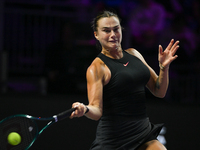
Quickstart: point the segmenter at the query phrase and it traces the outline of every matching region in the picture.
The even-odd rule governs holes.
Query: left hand
[[[159,49],[158,60],[162,65],[163,66],[165,67],[163,68],[168,68],[172,61],[173,61],[179,56],[175,55],[175,54],[179,47],[179,41],[176,41],[174,44],[174,39],[172,39],[165,50],[163,52],[163,49],[161,45],[159,45]]]

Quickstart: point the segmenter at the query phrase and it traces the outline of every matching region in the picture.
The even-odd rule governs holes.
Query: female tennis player
[[[155,124],[151,123],[146,113],[145,100],[145,85],[156,97],[163,98],[165,95],[168,87],[169,77],[168,78],[170,64],[178,57],[175,53],[179,47],[179,41],[175,41],[172,39],[167,47],[164,51],[161,45],[159,45],[158,52],[158,63],[160,67],[159,75],[157,75],[153,69],[148,65],[141,54],[134,48],[123,50],[121,46],[122,36],[122,29],[118,15],[109,11],[102,11],[93,21],[94,36],[99,42],[101,46],[101,51],[88,68],[86,73],[87,81],[88,98],[89,104],[85,105],[79,102],[72,103],[72,107],[77,109],[75,112],[71,114],[71,118],[85,116],[94,120],[99,120],[96,134],[96,138],[92,144],[90,149],[93,150],[166,150],[165,146],[160,143],[157,139],[158,134],[162,128],[163,124]]]

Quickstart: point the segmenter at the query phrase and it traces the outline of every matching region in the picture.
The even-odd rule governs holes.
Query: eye
[[[117,32],[119,28],[115,28],[114,31],[115,32]]]
[[[111,31],[107,29],[106,29],[102,31],[105,31],[103,32],[109,33]]]

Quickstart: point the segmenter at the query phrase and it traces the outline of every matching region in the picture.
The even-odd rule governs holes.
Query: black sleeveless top
[[[109,83],[103,87],[103,115],[116,115],[129,116],[138,118],[142,118],[146,117],[145,96],[145,86],[147,83],[150,77],[150,73],[148,68],[143,63],[141,60],[134,56],[129,54],[125,51],[123,51],[123,58],[119,59],[112,59],[106,56],[101,53],[97,56],[107,65],[111,72],[111,78]]]
[[[101,53],[97,56],[107,65],[111,72],[111,78],[108,84],[103,87],[103,114],[99,122],[97,129],[96,138],[91,147],[91,150],[133,150],[141,144],[145,142],[156,138],[159,133],[161,129],[162,125],[155,125],[150,123],[146,113],[145,100],[145,87],[150,77],[150,72],[146,65],[142,61],[136,57],[130,54],[123,50],[123,57],[120,59],[113,59],[108,57]]]

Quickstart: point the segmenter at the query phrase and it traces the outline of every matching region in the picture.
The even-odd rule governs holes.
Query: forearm
[[[88,107],[88,112],[84,114],[87,118],[94,120],[96,120],[96,121],[100,119],[102,115],[102,110],[98,107],[91,105],[87,105],[85,108],[85,112],[86,112]]]
[[[169,67],[163,68],[161,65],[160,67],[160,72],[156,82],[155,95],[158,97],[163,98],[166,94],[168,88],[169,82]]]
[[[151,77],[148,84],[147,85],[148,87],[152,92],[155,96],[162,98],[165,96],[168,88],[169,80],[169,67],[172,61],[173,61],[179,56],[175,55],[175,54],[177,50],[179,47],[179,41],[176,41],[174,44],[174,39],[172,39],[165,50],[163,52],[163,49],[161,45],[159,45],[159,53],[158,58],[160,70],[159,76],[158,77],[150,67]]]

